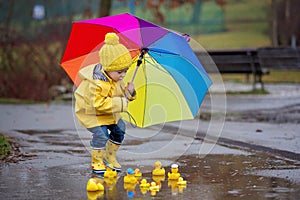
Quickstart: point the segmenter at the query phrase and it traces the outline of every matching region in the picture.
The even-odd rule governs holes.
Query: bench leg
[[[260,87],[261,85],[260,89],[263,90],[264,90],[264,84],[262,80],[262,74],[257,74],[259,75],[255,75],[255,83],[253,84],[260,83]]]
[[[256,90],[256,83],[257,81],[256,74],[253,74],[253,81],[252,86],[253,84],[252,89],[252,90]]]
[[[262,75],[260,73],[259,77],[259,81],[261,85],[261,90],[264,90],[264,84],[262,80]]]
[[[246,83],[249,83],[250,81],[250,77],[248,73],[246,75]]]

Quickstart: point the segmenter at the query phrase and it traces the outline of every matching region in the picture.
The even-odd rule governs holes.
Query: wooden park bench
[[[211,58],[214,62],[214,64],[206,59],[203,59],[203,53],[197,51],[196,53],[201,62],[208,73],[234,74],[246,74],[246,80],[249,82],[251,74],[253,77],[253,89],[256,89],[257,82],[261,84],[261,89],[264,89],[264,84],[262,78],[263,75],[269,74],[269,70],[262,68],[258,58],[256,49],[239,49],[237,50],[212,50],[207,52]],[[215,64],[217,69],[211,66]]]
[[[258,48],[257,51],[257,55],[261,66],[270,69],[296,69],[300,69],[300,48],[286,47],[268,47],[264,48]]]

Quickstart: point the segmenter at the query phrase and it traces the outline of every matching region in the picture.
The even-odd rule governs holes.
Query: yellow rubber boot
[[[116,154],[120,146],[120,144],[113,143],[112,141],[108,140],[106,144],[106,151],[105,162],[107,166],[119,172],[121,171],[121,166],[118,162],[116,156]]]
[[[103,149],[92,149],[91,152],[91,156],[92,160],[91,162],[91,166],[93,173],[100,174],[104,174],[106,170],[106,168],[103,162],[103,159],[105,154],[105,150]]]

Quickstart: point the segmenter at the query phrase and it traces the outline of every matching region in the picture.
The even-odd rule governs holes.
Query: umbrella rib
[[[148,80],[146,74],[146,64],[145,62],[145,67],[143,69],[145,76],[145,83],[147,87],[148,84]],[[145,123],[146,109],[144,109],[143,118],[142,126],[144,126]],[[147,90],[149,88],[145,87],[145,96],[147,97]],[[146,98],[145,97],[144,106],[146,107],[147,102],[147,98]]]
[[[154,62],[152,63],[157,63],[157,65],[151,63],[151,62],[145,59],[146,62],[158,70],[164,73],[169,74],[167,71],[162,69],[156,66],[159,65],[158,62],[152,57],[148,57]]]
[[[146,62],[145,63],[143,68],[144,74],[148,74],[146,72],[146,64],[149,64],[162,72],[166,73],[170,75],[168,72],[162,70],[155,65],[154,65],[145,59]],[[143,116],[144,116],[142,121],[143,127],[145,123],[146,110],[145,108],[144,111]],[[145,78],[145,83],[146,81],[145,85],[148,85],[148,79],[146,75]],[[147,57],[150,58],[153,62],[158,63],[153,57]],[[148,88],[146,86],[145,88],[145,96],[147,96],[147,92]],[[146,107],[147,103],[147,98],[145,98],[144,104]]]
[[[140,28],[138,29],[140,34],[140,38],[139,38],[142,45],[143,47],[144,43],[144,42],[142,38],[142,29]],[[141,19],[136,17],[136,18],[138,22],[138,27],[141,27],[141,22],[140,21]]]
[[[161,55],[162,54],[175,55],[179,56],[179,54],[167,51],[164,51],[160,49],[154,48],[150,48],[150,51],[154,53],[152,54]]]

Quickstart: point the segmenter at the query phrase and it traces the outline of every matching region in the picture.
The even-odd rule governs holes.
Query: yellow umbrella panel
[[[137,96],[136,100],[129,103],[128,107],[128,111],[131,115],[135,121],[137,126],[141,127],[145,127],[157,124],[185,119],[193,119],[194,117],[183,94],[176,81],[164,68],[148,55],[145,55],[145,58],[142,64],[138,69],[136,77],[134,81],[134,85],[136,90]],[[124,81],[129,82],[134,73],[135,67],[131,67],[127,73]],[[123,113],[123,119],[130,121],[129,116]]]

